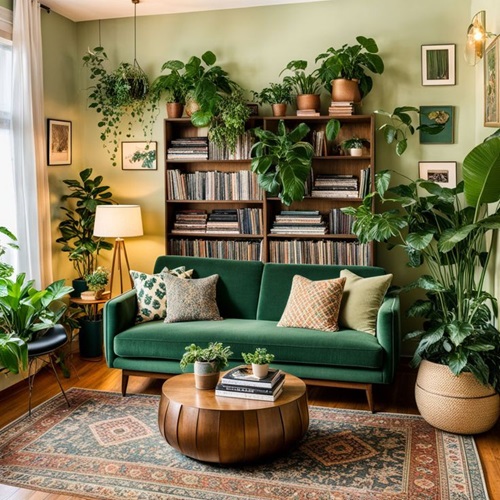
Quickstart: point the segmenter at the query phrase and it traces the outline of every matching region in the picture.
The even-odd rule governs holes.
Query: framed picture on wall
[[[47,163],[49,166],[58,165],[70,165],[72,162],[72,122],[70,121],[51,119],[47,119]]]
[[[157,170],[157,142],[155,141],[144,142],[136,141],[125,141],[121,143],[122,149],[122,170]]]
[[[422,179],[432,181],[443,187],[452,188],[456,187],[456,172],[457,162],[441,161],[421,161],[419,164],[419,177]]]
[[[484,60],[484,126],[491,127],[500,127],[500,101],[499,97],[500,93],[499,60],[500,54],[500,39],[498,35],[486,48]]]
[[[455,63],[455,44],[441,44],[437,45],[422,45],[421,61],[422,85],[432,86],[437,85],[455,85],[456,72]]]
[[[454,141],[454,111],[453,106],[420,106],[420,125],[426,125],[439,124],[444,126],[443,130],[436,134],[430,134],[421,129],[419,130],[420,142],[422,144],[452,144]]]

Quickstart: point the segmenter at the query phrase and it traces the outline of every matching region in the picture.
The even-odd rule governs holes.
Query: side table
[[[102,346],[103,342],[102,319],[100,312],[100,307],[108,301],[108,298],[89,300],[78,298],[70,298],[70,302],[79,306],[85,311],[86,317],[79,320],[80,321],[79,344],[80,358],[92,361],[99,361],[102,357],[103,351]]]

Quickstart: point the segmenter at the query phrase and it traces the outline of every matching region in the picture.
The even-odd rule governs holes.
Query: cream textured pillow
[[[293,279],[290,294],[284,312],[277,326],[282,327],[295,327],[326,331],[338,331],[338,317],[345,280],[345,278],[341,278],[329,280],[313,281],[299,275],[295,275]]]
[[[172,270],[165,267],[159,274],[148,274],[131,270],[130,273],[137,293],[138,313],[136,319],[137,323],[163,319],[166,315],[166,290],[163,275],[168,274],[182,278],[190,279],[194,270],[187,270],[183,265]]]
[[[216,287],[219,276],[216,274],[205,278],[186,280],[182,280],[166,274],[163,277],[166,287],[166,293],[168,306],[165,323],[206,320],[222,320],[216,301]]]
[[[346,269],[340,271],[340,276],[346,278],[339,318],[339,322],[341,327],[362,331],[375,335],[376,333],[377,314],[384,297],[392,281],[393,275],[391,274],[366,278],[361,277]]]

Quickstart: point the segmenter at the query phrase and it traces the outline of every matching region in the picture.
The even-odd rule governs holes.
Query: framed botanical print
[[[47,164],[51,166],[54,165],[70,165],[72,162],[72,122],[70,121],[51,119],[47,119]]]
[[[125,141],[121,143],[122,149],[122,170],[157,170],[157,142],[155,141],[144,142],[136,141]]]
[[[456,172],[457,162],[441,161],[421,161],[419,164],[419,177],[422,179],[434,182],[443,187],[452,188],[456,187]]]
[[[500,38],[498,35],[486,48],[484,60],[484,126],[489,127],[500,127],[500,106],[499,102],[500,88],[499,65],[500,47]]]

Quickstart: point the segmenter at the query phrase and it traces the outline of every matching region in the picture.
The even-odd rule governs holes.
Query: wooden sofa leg
[[[371,413],[375,413],[375,410],[373,396],[373,385],[369,383],[366,387],[366,395],[368,403],[369,411],[370,409]]]
[[[123,370],[122,371],[122,396],[126,396],[127,387],[129,379],[129,375]]]

